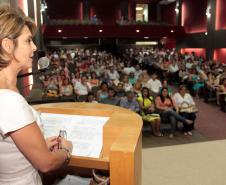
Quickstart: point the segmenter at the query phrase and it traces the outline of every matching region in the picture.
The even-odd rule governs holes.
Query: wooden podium
[[[111,117],[104,126],[103,131],[103,146],[101,154],[99,158],[93,158],[73,156],[68,166],[75,167],[79,167],[93,169],[101,169],[110,171],[110,185],[141,185],[142,152],[142,136],[141,132],[142,128],[142,118],[137,114],[129,110],[119,107],[110,105],[90,103],[54,103],[52,104],[46,104],[36,105],[33,107],[41,112],[52,113],[67,114],[71,114],[91,116],[100,116]]]

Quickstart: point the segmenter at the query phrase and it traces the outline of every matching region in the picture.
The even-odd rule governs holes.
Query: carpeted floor
[[[143,149],[142,153],[143,161],[142,184],[145,185],[151,185],[151,184],[155,185],[159,184],[157,179],[163,177],[152,177],[153,173],[152,170],[155,170],[156,166],[152,168],[153,160],[152,156],[157,156],[156,161],[164,161],[160,158],[164,156],[160,155],[158,159],[157,150],[166,151],[171,149],[169,148],[179,147],[186,148],[186,145],[192,147],[200,144],[197,143],[207,142],[211,141],[216,140],[226,139],[226,113],[220,111],[219,107],[215,105],[209,104],[204,103],[201,99],[195,99],[199,112],[197,115],[197,119],[194,132],[193,131],[193,136],[184,136],[179,130],[173,140],[168,140],[167,133],[163,138],[155,137],[152,135],[150,127],[146,125],[143,130]],[[190,183],[186,185],[192,185],[196,183]],[[168,184],[173,184],[172,182],[168,181]],[[153,178],[154,182],[149,179]],[[208,143],[204,143],[208,147]],[[183,167],[183,163],[179,168]],[[164,183],[160,183],[160,184],[165,185]],[[176,144],[178,146],[172,146]],[[182,156],[178,157],[178,159]],[[226,165],[225,168],[226,170]],[[169,169],[170,171],[170,166]],[[179,169],[182,170],[184,169]],[[203,184],[198,184],[201,185]]]

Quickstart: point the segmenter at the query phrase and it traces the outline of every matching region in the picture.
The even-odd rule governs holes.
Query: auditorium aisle
[[[193,133],[193,136],[184,136],[181,132],[177,132],[177,134],[173,140],[169,140],[167,136],[160,138],[152,136],[150,128],[146,126],[143,130],[143,140],[142,161],[143,159],[142,167],[143,165],[142,174],[142,185],[162,185],[158,182],[164,182],[159,179],[166,178],[166,175],[162,174],[156,178],[156,173],[152,173],[156,170],[161,171],[161,169],[156,169],[155,170],[156,166],[151,164],[156,160],[152,158],[155,157],[157,161],[161,161],[161,157],[165,156],[161,152],[172,150],[172,151],[177,150],[181,147],[183,152],[183,147],[187,148],[191,147],[195,147],[200,145],[204,142],[209,142],[217,140],[222,140],[226,139],[226,113],[223,112],[215,105],[203,103],[202,99],[195,99],[199,112],[197,115],[196,128]],[[160,164],[159,166],[163,166],[169,170],[172,168],[176,168],[177,161],[175,161],[175,166],[168,166],[168,164]],[[175,179],[167,177],[169,180],[167,185],[171,185]],[[160,152],[159,155],[156,155],[156,150]],[[182,167],[187,170],[185,165],[182,164]],[[184,169],[177,169],[179,173]],[[172,156],[168,156],[170,161]],[[184,184],[186,185],[186,180]],[[188,185],[193,185],[192,183]],[[225,150],[226,152],[226,145]],[[226,164],[225,167],[226,170]]]

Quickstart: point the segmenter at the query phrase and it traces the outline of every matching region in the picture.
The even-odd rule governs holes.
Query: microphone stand
[[[21,74],[18,75],[17,78],[22,78],[32,75],[38,75],[48,70],[48,68],[44,69],[40,69],[40,70],[36,72],[32,72]]]

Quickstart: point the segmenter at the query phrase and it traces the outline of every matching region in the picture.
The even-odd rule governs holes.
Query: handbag
[[[102,171],[94,169],[92,171],[92,178],[90,182],[90,185],[109,185],[110,183],[110,179],[109,175],[106,175],[106,173],[102,173]]]
[[[190,106],[187,102],[182,102],[181,106],[179,110],[179,112],[193,113],[197,113],[198,112],[198,108],[194,105]]]

